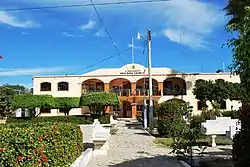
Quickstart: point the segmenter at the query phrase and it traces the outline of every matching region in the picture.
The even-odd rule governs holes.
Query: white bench
[[[216,143],[215,141],[216,135],[226,135],[228,130],[229,132],[231,126],[231,132],[234,126],[236,126],[239,121],[238,119],[231,119],[231,117],[216,117],[215,120],[207,120],[207,121],[202,123],[201,126],[202,132],[206,134],[207,135],[212,135],[212,147],[216,147]],[[231,135],[233,135],[236,133],[232,134],[233,132],[232,131]]]

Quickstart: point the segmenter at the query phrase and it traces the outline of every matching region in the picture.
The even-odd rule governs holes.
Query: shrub
[[[83,150],[83,143],[82,134],[79,127],[77,125],[69,123],[38,123],[32,124],[25,123],[21,124],[8,124],[0,126],[0,141],[1,139],[0,148],[0,166],[5,167],[5,166],[12,167],[19,167],[48,166],[70,166],[80,155]]]
[[[250,141],[249,143],[250,135],[250,117],[245,115],[244,115],[245,117],[244,118],[242,114],[241,119],[241,131],[234,136],[233,143],[233,152],[232,150],[234,166],[237,167],[245,167],[250,166],[250,156],[249,152],[250,148]]]
[[[55,102],[53,97],[50,95],[42,95],[24,94],[19,94],[15,95],[13,100],[12,103],[13,108],[26,108],[31,110],[32,112],[32,116],[34,117],[36,116],[35,109],[36,108],[47,108],[49,109],[54,107],[55,106]]]
[[[73,108],[78,108],[79,106],[79,104],[80,98],[76,97],[56,97],[55,99],[54,97],[55,103],[55,108],[57,109],[61,109],[64,113],[65,115],[69,115],[69,111]]]
[[[238,119],[239,117],[239,111],[227,110],[229,111],[224,111],[221,113],[223,117],[231,117],[233,119]]]
[[[110,116],[113,114],[108,113],[110,114],[106,114],[100,117],[99,120],[101,124],[109,124],[110,122]]]
[[[108,106],[116,106],[120,105],[120,102],[118,97],[117,94],[113,93],[103,92],[92,92],[94,93],[90,93],[82,95],[80,101],[80,106],[88,106],[90,110],[91,114],[95,114],[101,116],[104,114]]]
[[[176,134],[177,136],[179,132],[185,123],[184,124],[183,116],[188,115],[190,112],[191,111],[189,105],[186,103],[181,102],[183,101],[167,101],[163,103],[156,107],[156,113],[158,117],[158,131],[161,136],[168,137],[174,137]]]
[[[9,118],[7,119],[7,123],[24,123],[28,122],[32,123],[45,122],[52,122],[50,123],[57,122],[67,123],[82,124],[89,124],[93,123],[93,119],[91,117],[73,116],[66,116],[68,117],[63,116],[59,116],[43,117],[39,116],[41,117],[31,118]]]
[[[5,86],[0,86],[0,117],[6,117],[6,116],[11,114],[12,106],[11,107],[11,102],[13,98],[15,93],[14,90]]]

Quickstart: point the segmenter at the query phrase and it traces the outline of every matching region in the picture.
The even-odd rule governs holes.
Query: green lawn
[[[171,146],[171,145],[173,142],[172,138],[156,138],[154,141],[154,143],[161,147],[167,147]],[[219,145],[232,145],[232,140],[226,137],[227,136],[222,136],[218,135],[216,138],[216,144]],[[198,140],[198,142],[203,143],[203,146],[211,146],[211,136],[207,136],[203,139]]]

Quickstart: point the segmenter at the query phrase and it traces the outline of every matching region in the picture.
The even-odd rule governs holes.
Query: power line
[[[109,38],[112,43],[112,44],[120,58],[124,64],[126,64],[123,59],[114,41],[107,29],[102,18],[99,13],[94,3],[93,4],[93,0],[90,0],[91,3],[96,13],[99,18],[100,21],[102,25],[105,30],[105,31]],[[132,74],[132,76],[136,81],[136,79]],[[127,66],[126,65],[126,69],[129,70]]]
[[[108,60],[117,56],[122,53],[126,52],[131,49],[130,47],[124,50],[118,54],[115,54],[107,57],[97,62],[85,67],[82,69],[80,70],[85,70],[95,66],[104,62]],[[136,45],[137,46],[139,46],[145,43],[145,41],[142,42]],[[75,72],[71,73],[67,74],[67,75],[71,75]]]
[[[99,13],[94,3],[93,4],[93,0],[90,0],[91,3],[100,21],[105,31],[109,38],[112,43],[112,44],[116,51],[119,56],[120,56],[121,58],[120,53],[115,43],[107,29],[102,18]]]
[[[33,10],[50,9],[65,8],[69,8],[86,7],[93,6],[92,3],[87,3],[85,4],[66,5],[60,5],[54,6],[34,7],[18,8],[14,8],[0,9],[0,11],[22,11]],[[136,1],[131,1],[115,2],[110,2],[96,3],[95,6],[101,6],[118,5],[133,4],[150,3],[159,2],[163,2],[172,1],[170,0],[140,0]]]

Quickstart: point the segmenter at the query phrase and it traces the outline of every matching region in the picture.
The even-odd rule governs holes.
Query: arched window
[[[51,83],[47,82],[42,82],[44,83],[41,83],[40,87],[40,91],[51,91]]]
[[[58,91],[68,91],[69,90],[69,86],[68,82],[59,82],[58,85]]]

